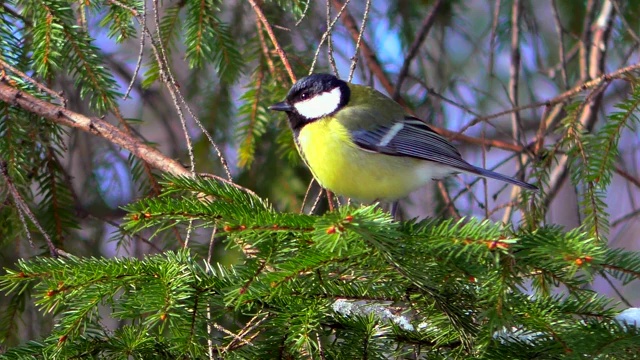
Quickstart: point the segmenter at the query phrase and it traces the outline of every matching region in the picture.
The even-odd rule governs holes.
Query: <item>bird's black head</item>
[[[349,101],[350,95],[350,90],[347,83],[330,74],[314,74],[301,79],[293,85],[284,101],[268,107],[272,110],[281,111],[285,111],[288,116],[290,124],[293,130],[298,130],[306,124],[336,112],[346,105]]]

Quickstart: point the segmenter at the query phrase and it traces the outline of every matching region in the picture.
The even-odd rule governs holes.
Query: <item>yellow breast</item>
[[[383,200],[392,200],[401,198],[428,182],[433,178],[440,178],[452,171],[433,168],[432,163],[412,158],[385,155],[367,151],[357,147],[350,139],[349,131],[338,122],[331,118],[326,118],[305,125],[300,131],[297,140],[299,150],[317,181],[325,188],[330,190],[339,195],[364,201]]]

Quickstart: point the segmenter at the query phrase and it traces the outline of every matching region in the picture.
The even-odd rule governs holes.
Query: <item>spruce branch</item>
[[[11,72],[19,76],[20,78],[25,80],[42,92],[50,95],[53,99],[57,100],[59,104],[66,104],[66,100],[60,94],[56,92],[29,76],[25,73],[14,67],[0,58],[0,64],[3,68],[7,68]],[[2,77],[4,79],[6,70],[2,69],[3,72]]]
[[[92,118],[65,108],[37,98],[8,84],[6,78],[2,78],[0,82],[0,99],[4,102],[21,108],[55,123],[79,129],[102,138],[129,151],[134,155],[148,163],[155,168],[169,174],[188,176],[190,172],[179,163],[163,154],[154,148],[146,144],[137,138],[119,129],[100,118]],[[230,181],[212,174],[206,175],[231,185]]]
[[[178,163],[162,154],[157,150],[101,119],[89,117],[37,98],[8,84],[5,77],[0,83],[0,100],[9,104],[16,106],[56,123],[75,128],[100,137],[131,152],[138,157],[146,161],[154,167],[165,172],[186,175],[187,171]]]

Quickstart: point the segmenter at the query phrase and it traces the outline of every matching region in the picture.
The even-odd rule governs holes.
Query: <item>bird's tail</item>
[[[473,166],[476,174],[480,176],[494,179],[502,181],[519,186],[526,189],[538,191],[538,187],[533,185],[502,174],[488,170],[478,167]]]

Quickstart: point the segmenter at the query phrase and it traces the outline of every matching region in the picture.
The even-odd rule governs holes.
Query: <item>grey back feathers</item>
[[[503,181],[532,190],[537,190],[535,186],[467,163],[458,151],[449,141],[432,130],[428,125],[418,118],[403,115],[403,109],[391,99],[373,89],[353,84],[353,92],[347,83],[330,74],[313,74],[299,80],[290,90],[285,100],[270,107],[271,109],[286,112],[295,137],[305,125],[325,117],[334,115],[350,132],[353,142],[363,150],[393,156],[410,157],[436,163],[451,168],[451,172],[466,172]]]
[[[406,156],[433,162],[451,167],[460,171],[471,173],[503,181],[532,190],[537,190],[535,186],[489,170],[473,166],[462,159],[461,155],[455,147],[447,140],[438,134],[422,121],[416,118],[408,116],[390,125],[382,125],[366,130],[358,129],[351,132],[353,140],[358,146],[366,150],[394,156]]]

